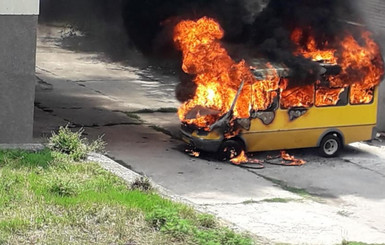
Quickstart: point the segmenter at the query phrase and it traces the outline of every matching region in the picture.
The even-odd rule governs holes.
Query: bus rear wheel
[[[242,143],[236,140],[225,140],[221,145],[218,151],[218,159],[222,161],[226,161],[236,157],[239,156],[244,149],[244,147]]]
[[[319,147],[319,151],[322,157],[333,157],[337,156],[342,147],[342,144],[340,139],[337,134],[327,134],[322,140]]]

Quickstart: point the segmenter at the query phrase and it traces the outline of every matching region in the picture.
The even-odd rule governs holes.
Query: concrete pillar
[[[36,40],[37,17],[39,10],[39,0],[0,0],[0,55],[1,59],[0,66],[0,143],[32,143],[34,99],[35,93],[35,74]]]

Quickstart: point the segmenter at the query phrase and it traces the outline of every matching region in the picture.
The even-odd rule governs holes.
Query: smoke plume
[[[362,23],[361,19],[354,9],[351,1],[345,0],[320,0],[316,1],[300,0],[271,0],[264,10],[255,20],[251,29],[250,40],[250,47],[253,47],[255,51],[255,56],[261,56],[275,62],[283,63],[291,69],[291,74],[289,87],[314,83],[319,78],[320,68],[318,63],[308,60],[301,56],[294,56],[293,52],[296,48],[290,37],[295,27],[305,31],[303,41],[307,41],[307,36],[314,36],[318,49],[329,48],[338,48],[338,42],[347,31],[353,33],[357,32],[357,27],[354,23]]]

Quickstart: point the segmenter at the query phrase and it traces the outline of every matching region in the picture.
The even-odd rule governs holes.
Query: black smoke
[[[66,26],[71,29],[80,31],[85,36],[67,35],[63,35],[61,42],[62,47],[77,51],[88,52],[103,52],[108,59],[120,61],[125,60],[126,56],[131,54],[131,50],[133,47],[125,30],[122,15],[122,0],[116,0],[113,1],[109,0],[40,0],[40,7],[39,24],[59,26]]]
[[[291,69],[291,74],[289,86],[295,86],[313,83],[319,78],[320,68],[319,64],[311,61],[301,56],[293,56],[296,47],[291,39],[291,34],[295,28],[299,28],[304,31],[304,36],[301,41],[305,44],[308,40],[309,35],[315,37],[317,47],[320,49],[327,48],[333,48],[338,49],[338,43],[348,31],[353,34],[359,29],[356,23],[362,23],[361,17],[357,14],[350,0],[289,0],[271,0],[264,10],[255,20],[251,28],[250,41],[250,47],[255,48],[255,56],[261,56],[275,62],[283,63]]]
[[[253,15],[261,10],[264,0],[125,0],[123,3],[123,17],[127,32],[138,48],[144,53],[150,55],[166,55],[171,52],[176,52],[172,40],[172,34],[173,28],[180,20],[187,19],[198,19],[204,16],[212,17],[220,23],[226,34],[224,40],[225,42],[234,43],[238,43],[243,42],[248,39],[249,30],[254,19]]]

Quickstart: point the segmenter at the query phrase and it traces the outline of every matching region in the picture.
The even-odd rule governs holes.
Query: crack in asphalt
[[[276,198],[264,198],[266,199],[258,200],[260,201],[254,200],[246,200],[241,202],[231,203],[227,202],[219,203],[213,203],[201,204],[197,204],[198,206],[205,207],[225,206],[247,205],[255,204],[268,203],[279,203],[284,204],[290,202],[300,202],[304,200],[303,198],[299,199],[287,198],[277,198],[278,199],[287,200],[285,201],[268,201]]]
[[[289,192],[304,198],[307,198],[320,203],[324,202],[320,199],[323,198],[336,198],[336,196],[331,195],[327,195],[310,192],[307,189],[295,187],[289,185],[284,181],[277,179],[272,178],[256,172],[250,169],[245,170],[272,183],[275,185],[280,187],[281,189]]]
[[[37,65],[36,64],[36,68],[42,71],[50,74],[57,77],[58,76],[54,73],[50,71],[40,67]]]
[[[341,158],[339,158],[345,162],[350,163],[356,166],[361,169],[367,170],[369,171],[377,174],[384,178],[385,178],[385,174],[382,173],[367,167],[363,166],[348,159]]]
[[[87,88],[88,89],[98,94],[105,96],[110,99],[115,101],[119,101],[119,100],[104,93],[100,91],[89,87],[85,84],[79,81],[70,81],[81,87]]]

